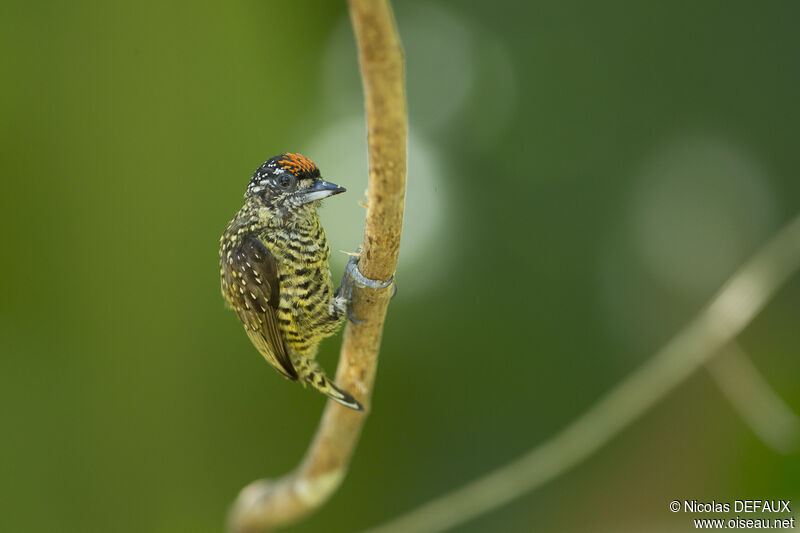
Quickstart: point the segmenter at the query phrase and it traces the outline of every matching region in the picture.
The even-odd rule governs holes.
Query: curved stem
[[[763,443],[779,453],[788,454],[795,452],[800,446],[800,419],[772,388],[737,342],[732,342],[718,355],[707,362],[706,367],[724,395],[743,420]]]
[[[351,304],[354,315],[363,320],[361,324],[347,323],[336,376],[337,384],[354,395],[365,408],[365,412],[357,412],[331,401],[327,404],[315,437],[300,465],[293,471],[278,480],[258,480],[241,490],[230,514],[229,529],[237,533],[263,532],[295,521],[307,515],[327,501],[343,480],[369,409],[385,315],[392,292],[392,286],[382,289],[368,288],[355,284]],[[387,0],[349,0],[349,8],[356,36],[366,103],[370,173],[365,233],[358,268],[366,278],[380,281],[389,280],[394,273],[398,257],[405,197],[407,119],[404,83],[403,56],[391,8]]]
[[[729,343],[748,325],[780,287],[800,266],[800,216],[796,216],[732,276],[707,306],[650,359],[599,400],[588,410],[551,439],[537,446],[518,459],[474,481],[381,526],[371,529],[368,533],[430,533],[444,531],[493,510],[557,477],[595,452],[701,366],[714,354]]]

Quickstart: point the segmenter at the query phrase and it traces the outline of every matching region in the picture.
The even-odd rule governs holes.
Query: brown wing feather
[[[276,311],[279,301],[279,285],[276,259],[264,245],[253,235],[244,238],[238,246],[232,250],[230,263],[223,261],[223,284],[233,307],[242,322],[252,342],[277,370],[289,379],[298,380],[298,375],[287,353],[277,322]]]

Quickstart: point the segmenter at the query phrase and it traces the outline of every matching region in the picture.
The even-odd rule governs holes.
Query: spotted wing
[[[276,259],[264,245],[254,236],[247,236],[231,251],[230,262],[224,257],[222,263],[222,280],[223,288],[232,306],[241,320],[250,339],[268,361],[287,378],[297,381],[298,375],[288,355],[278,326],[276,312],[279,301],[279,285]]]

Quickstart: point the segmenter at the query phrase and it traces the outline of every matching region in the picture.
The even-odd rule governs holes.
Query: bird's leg
[[[350,304],[352,297],[353,286],[358,286],[362,288],[369,288],[377,290],[386,288],[393,284],[394,280],[394,276],[384,282],[369,279],[362,275],[358,268],[358,255],[352,255],[349,260],[345,269],[340,287],[336,290],[334,304],[336,307],[338,301],[339,305],[343,305],[348,318],[352,322],[356,324],[362,324],[364,321],[355,317],[352,312]],[[395,288],[392,295],[396,292]]]

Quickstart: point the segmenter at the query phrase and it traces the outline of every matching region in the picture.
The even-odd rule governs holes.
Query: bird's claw
[[[356,318],[352,311],[352,309],[350,305],[348,305],[346,310],[346,314],[349,321],[357,325],[361,325],[365,323],[365,320]]]
[[[361,274],[358,268],[358,256],[351,256],[345,269],[345,273],[350,279],[354,283],[360,287],[365,288],[370,288],[376,290],[387,288],[394,282],[394,276],[392,276],[386,281],[378,281],[367,278]]]
[[[356,318],[353,314],[350,304],[352,297],[353,286],[358,286],[362,288],[370,288],[376,290],[385,289],[394,283],[394,275],[388,281],[378,281],[367,278],[358,270],[358,255],[352,255],[349,260],[345,269],[340,287],[335,294],[338,297],[343,297],[347,303],[346,313],[349,321],[359,325],[363,324],[365,320]],[[396,287],[393,287],[392,297],[396,292]]]

